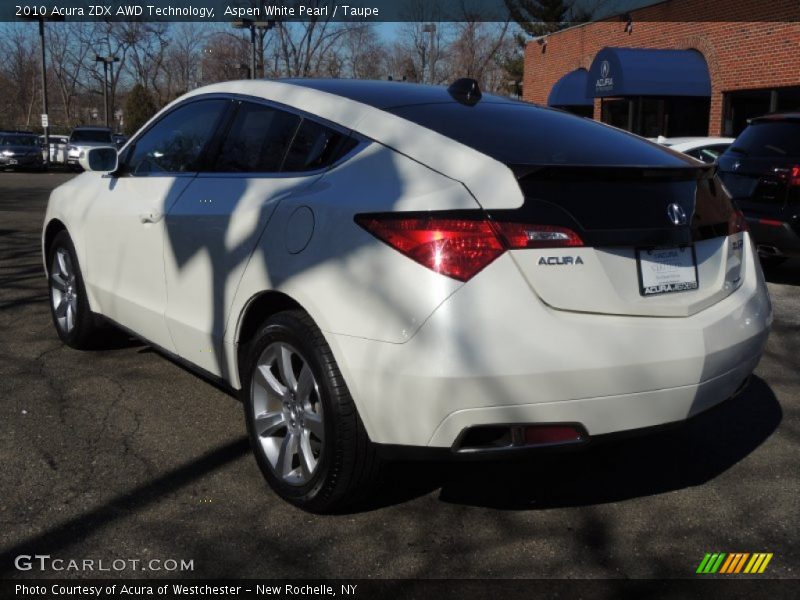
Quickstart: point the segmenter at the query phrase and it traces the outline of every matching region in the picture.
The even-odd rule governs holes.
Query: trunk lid
[[[621,315],[680,317],[692,315],[725,298],[741,284],[744,236],[740,233],[729,236],[729,225],[735,215],[730,199],[713,174],[713,166],[683,167],[513,167],[526,199],[522,208],[489,212],[493,220],[557,226],[574,230],[584,242],[584,247],[515,250],[510,253],[532,289],[548,305],[561,310]]]

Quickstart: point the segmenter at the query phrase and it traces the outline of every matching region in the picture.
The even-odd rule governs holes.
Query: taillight
[[[783,182],[786,182],[789,187],[800,187],[800,165],[796,165],[789,168],[777,168],[773,169],[773,172],[778,179]]]
[[[413,260],[434,271],[461,281],[467,281],[509,249],[542,248],[584,245],[579,236],[572,231],[564,228],[513,223],[493,222],[484,218],[470,219],[430,216],[404,216],[398,213],[386,215],[358,215],[355,220],[361,226],[379,239]]]
[[[729,218],[728,227],[728,235],[733,235],[739,233],[748,231],[748,225],[744,215],[739,209],[735,209]]]
[[[796,186],[800,187],[800,165],[795,165],[797,166],[792,167],[790,172],[789,183],[790,186]]]

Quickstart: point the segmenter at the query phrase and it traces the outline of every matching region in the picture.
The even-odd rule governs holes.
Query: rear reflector
[[[542,445],[572,443],[582,441],[583,439],[583,434],[578,428],[567,425],[538,425],[526,427],[524,431],[524,439],[525,445]]]
[[[779,220],[769,219],[763,219],[763,218],[758,220],[758,223],[762,225],[770,226],[775,227],[779,227],[783,226],[783,222]]]
[[[584,428],[579,424],[543,424],[539,425],[481,425],[472,427],[463,432],[453,449],[460,453],[472,453],[485,451],[508,450],[523,448],[568,445],[583,443],[588,441],[589,437]]]
[[[583,241],[575,232],[569,229],[555,226],[521,224],[519,223],[497,222],[493,223],[505,245],[509,249],[540,248],[573,247],[583,246]]]
[[[484,218],[468,219],[431,216],[403,216],[401,212],[383,215],[357,215],[355,219],[358,224],[379,239],[398,251],[433,271],[466,282],[507,250],[531,248],[547,248],[584,245],[581,239],[575,232],[565,228],[515,223],[497,223]]]
[[[792,167],[790,172],[789,181],[789,186],[800,186],[800,165],[795,165],[797,166]]]

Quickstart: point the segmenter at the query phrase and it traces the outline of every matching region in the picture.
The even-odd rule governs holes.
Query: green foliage
[[[137,83],[132,89],[125,104],[124,113],[124,131],[125,135],[130,136],[134,133],[152,117],[156,113],[157,108],[151,95],[145,87]]]

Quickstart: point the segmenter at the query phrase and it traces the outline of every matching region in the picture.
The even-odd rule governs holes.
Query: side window
[[[283,166],[283,171],[290,172],[310,171],[328,166],[352,149],[357,144],[355,140],[318,123],[305,119],[301,125],[292,143]]]
[[[267,173],[280,171],[285,154],[300,122],[300,117],[271,107],[246,102],[241,104],[233,123],[221,147],[212,171],[219,172]]]
[[[212,137],[219,119],[229,102],[222,99],[209,99],[189,103],[170,112],[142,135],[135,143],[126,160],[127,170],[134,175],[190,172],[198,170],[197,162],[203,149]]]

